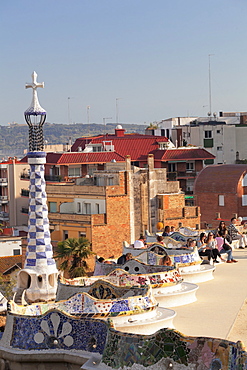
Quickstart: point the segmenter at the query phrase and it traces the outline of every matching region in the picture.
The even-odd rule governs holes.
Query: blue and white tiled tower
[[[46,117],[46,113],[39,103],[36,89],[39,87],[44,87],[44,83],[37,83],[37,75],[34,71],[32,75],[34,81],[30,84],[26,84],[26,88],[33,88],[33,97],[31,105],[25,112],[25,117],[26,121],[29,126],[29,145],[28,162],[30,166],[29,209],[28,232],[26,258],[24,268],[19,273],[17,283],[17,292],[21,298],[21,303],[27,302],[46,301],[54,299],[55,297],[57,285],[57,277],[58,273],[53,255],[53,250],[50,237],[47,201],[45,186],[46,186],[44,175],[44,166],[46,162],[46,154],[43,150],[43,127]]]

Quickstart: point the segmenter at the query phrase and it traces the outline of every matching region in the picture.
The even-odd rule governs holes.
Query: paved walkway
[[[175,328],[187,336],[206,336],[227,339],[233,341],[241,340],[247,346],[247,249],[241,250],[234,250],[233,255],[239,262],[230,264],[224,263],[216,265],[216,269],[214,273],[214,279],[210,281],[198,284],[199,288],[197,292],[197,302],[187,305],[173,308],[178,313],[174,320]]]

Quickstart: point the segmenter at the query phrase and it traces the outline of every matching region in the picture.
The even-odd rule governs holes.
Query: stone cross
[[[34,71],[32,75],[33,82],[32,83],[28,83],[24,86],[27,88],[33,88],[35,91],[37,87],[45,88],[44,87],[44,82],[40,83],[37,82],[37,73]]]
[[[32,83],[28,83],[24,86],[27,88],[32,88],[33,90],[33,101],[35,101],[37,97],[37,93],[36,90],[38,87],[43,88],[44,88],[44,82],[40,83],[37,82],[37,73],[34,71],[32,75],[33,82]]]

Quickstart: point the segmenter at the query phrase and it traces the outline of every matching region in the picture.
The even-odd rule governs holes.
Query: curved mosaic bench
[[[101,318],[106,319],[111,317],[116,327],[120,330],[136,333],[152,333],[163,327],[173,327],[173,319],[176,314],[173,310],[158,307],[157,302],[153,296],[151,288],[147,286],[141,288],[135,287],[128,287],[116,286],[106,281],[98,280],[89,286],[79,287],[78,291],[75,295],[68,289],[67,295],[69,295],[69,299],[53,302],[41,303],[36,303],[24,306],[19,305],[12,301],[9,302],[8,309],[9,314],[27,317],[38,317],[54,310],[67,315],[83,317]],[[81,290],[86,290],[87,292]]]
[[[121,269],[116,269],[106,276],[93,276],[89,278],[64,279],[60,279],[58,283],[57,295],[57,299],[67,297],[81,290],[87,286],[91,286],[98,279],[102,279],[118,286],[130,287],[131,286],[141,286],[150,285],[155,298],[161,307],[166,307],[166,308],[179,306],[191,303],[196,301],[196,292],[198,288],[197,284],[185,283],[183,280],[177,269],[150,274],[141,274],[137,275],[131,274]]]
[[[94,368],[98,370],[113,369],[138,369],[142,370],[146,369],[155,370],[181,369],[197,370],[195,369],[212,370],[242,370],[247,369],[247,354],[244,350],[243,345],[239,342],[235,343],[230,341],[212,338],[200,337],[186,337],[177,331],[168,329],[163,329],[152,335],[146,336],[142,336],[118,333],[110,329],[107,343],[103,355]],[[90,361],[81,368],[86,369],[91,369]]]
[[[89,318],[83,318],[70,316],[55,310],[40,316],[31,317],[8,315],[5,331],[0,341],[1,359],[1,367],[5,362],[5,368],[12,368],[12,362],[19,365],[27,363],[35,365],[42,363],[51,368],[57,370],[62,368],[65,362],[71,365],[78,364],[74,368],[103,370],[118,369],[133,370],[131,369],[150,370],[187,369],[194,370],[198,369],[209,370],[221,369],[226,370],[247,370],[247,355],[241,342],[236,343],[220,339],[201,337],[187,337],[175,330],[169,329],[162,329],[150,335],[142,335],[119,332],[109,325],[106,321]],[[114,326],[113,321],[110,325]]]
[[[203,265],[201,263],[201,259],[198,253],[197,247],[195,247],[193,251],[185,250],[173,250],[167,249],[160,244],[156,243],[150,247],[144,250],[142,249],[140,254],[135,256],[135,259],[143,262],[147,264],[158,265],[162,255],[154,253],[152,250],[158,247],[161,254],[162,249],[163,247],[164,253],[168,254],[176,267],[177,267],[181,275],[184,279],[184,281],[195,284],[208,281],[214,279],[213,273],[215,270],[215,266],[209,264]]]

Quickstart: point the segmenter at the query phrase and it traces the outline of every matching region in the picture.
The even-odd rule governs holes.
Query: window
[[[86,233],[84,232],[79,231],[79,238],[82,237],[86,237]]]
[[[216,132],[217,134],[221,134],[221,130],[217,130]]]
[[[242,206],[247,206],[247,195],[242,195]]]
[[[21,213],[28,214],[29,210],[28,212],[28,208],[23,207],[22,206]]]
[[[29,190],[25,189],[21,189],[21,195],[24,196],[28,197],[29,195]]]
[[[193,171],[194,169],[194,162],[187,162],[186,165],[186,170],[189,171]]]
[[[217,149],[217,151],[223,151],[223,150],[222,146],[218,146]]]
[[[80,177],[81,175],[81,168],[79,167],[70,167],[69,165],[68,170],[68,176],[71,177]]]
[[[204,148],[211,148],[215,145],[214,144],[213,138],[208,138],[210,139],[204,139]]]
[[[208,159],[204,161],[205,166],[206,165],[209,165],[214,164],[214,159]]]
[[[64,240],[68,239],[69,236],[68,231],[69,230],[63,230],[63,238]]]
[[[96,214],[99,214],[100,212],[100,205],[96,203],[95,206],[96,210]]]
[[[107,178],[107,185],[110,186],[114,185],[113,182],[113,178]]]
[[[49,212],[52,213],[56,213],[57,211],[57,202],[49,202]]]
[[[219,195],[219,206],[224,206],[225,204],[224,199],[224,195]]]
[[[84,203],[85,214],[91,214],[91,203]]]
[[[101,146],[93,146],[93,152],[101,152],[102,150]]]
[[[176,172],[176,163],[169,163],[168,166],[168,172]]]
[[[81,213],[81,203],[78,202],[77,205],[77,213]]]
[[[204,133],[204,137],[207,138],[212,138],[212,131],[211,130],[209,131],[210,130],[205,130]]]
[[[20,249],[13,249],[13,254],[14,256],[18,255],[22,254],[21,253]]]

